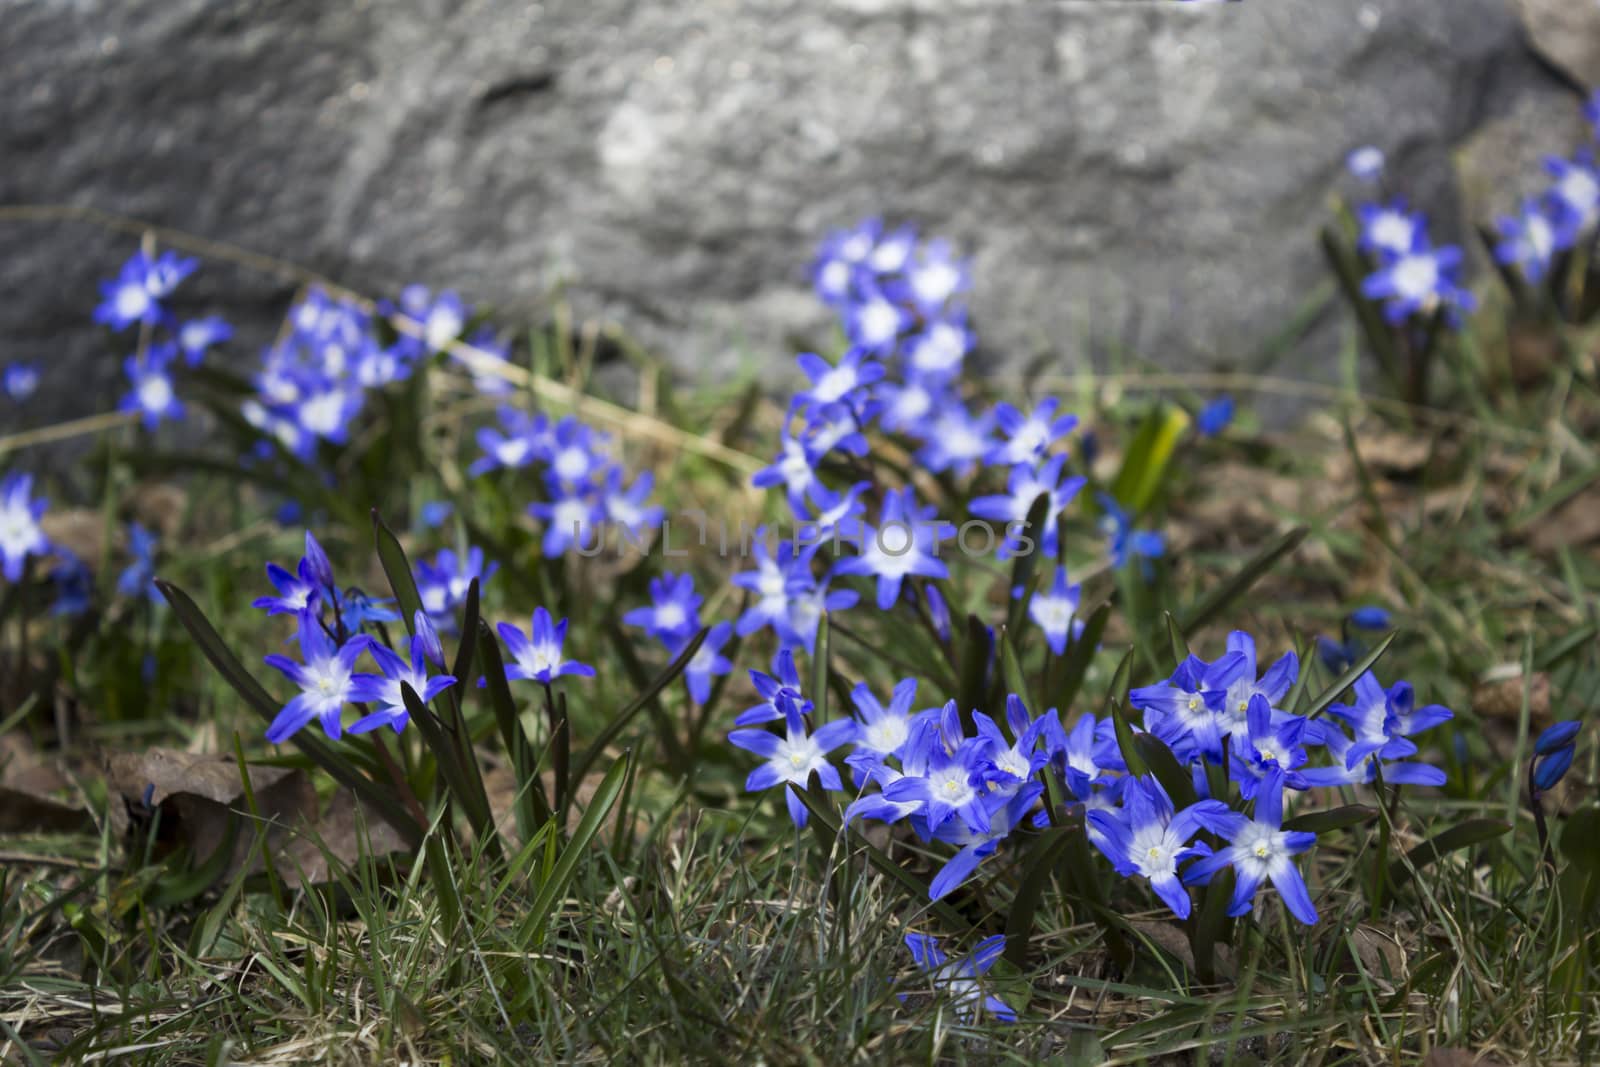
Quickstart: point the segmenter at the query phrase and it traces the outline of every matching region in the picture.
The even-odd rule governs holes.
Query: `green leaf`
[[[1390,890],[1398,890],[1410,879],[1414,870],[1419,871],[1450,852],[1474,846],[1494,839],[1509,831],[1509,824],[1501,820],[1489,818],[1477,818],[1467,820],[1448,829],[1408,851],[1404,857],[1391,863],[1387,875],[1387,884]]]
[[[1009,604],[1005,626],[1007,631],[1013,634],[1019,634],[1027,619],[1026,609],[1033,592],[1031,586],[1040,553],[1036,544],[1034,551],[1018,553],[1013,562],[1010,586],[1007,591]],[[1041,494],[1031,505],[1026,517],[1026,531],[1040,531],[1044,527],[1046,511],[1051,499],[1049,494]]]
[[[960,658],[961,670],[960,687],[957,694],[958,706],[964,733],[969,736],[977,732],[972,714],[986,703],[986,684],[991,653],[991,640],[989,628],[975,615],[969,614],[966,618],[966,631]]]
[[[1070,710],[1079,693],[1109,618],[1112,603],[1108,601],[1100,604],[1089,615],[1079,636],[1072,641],[1061,658],[1058,671],[1059,681],[1053,688],[1056,705],[1064,714]]]
[[[810,680],[810,694],[813,705],[813,723],[818,726],[828,721],[829,648],[828,643],[828,614],[824,611],[819,621]]]
[[[1588,806],[1573,812],[1567,819],[1559,840],[1559,848],[1562,855],[1573,865],[1600,876],[1600,807]]]
[[[524,841],[531,841],[536,828],[547,824],[551,818],[549,803],[538,775],[537,761],[519,719],[515,703],[510,691],[497,638],[490,630],[487,622],[480,618],[477,651],[484,672],[485,686],[502,740],[511,759],[517,788],[515,810],[519,833]]]
[[[377,550],[381,564],[396,599],[403,621],[409,632],[413,632],[415,613],[421,610],[423,606],[411,566],[398,539],[383,521],[377,509],[372,509],[371,516]]]
[[[642,690],[638,696],[618,712],[583,753],[575,760],[572,777],[572,789],[577,790],[592,765],[610,743],[642,709],[685,670],[705,640],[711,628],[705,627],[691,639],[675,659]]]
[[[1070,843],[1070,836],[1083,834],[1081,827],[1063,826],[1046,830],[1036,838],[1029,850],[1016,891],[1006,918],[1006,937],[1005,958],[1019,968],[1027,967],[1029,943],[1032,933],[1035,915],[1054,870]]]
[[[1223,867],[1204,888],[1201,903],[1191,931],[1191,946],[1195,962],[1196,976],[1201,983],[1209,985],[1216,983],[1216,947],[1228,922],[1227,910],[1234,889],[1235,877],[1233,867]]]
[[[1196,802],[1198,798],[1190,775],[1179,762],[1168,746],[1158,738],[1146,731],[1133,735],[1133,742],[1141,758],[1176,806],[1180,810]],[[1119,745],[1123,738],[1119,732]]]
[[[222,877],[233,857],[242,819],[238,813],[230,810],[226,814],[226,829],[222,840],[210,856],[193,868],[181,871],[171,871],[157,881],[147,899],[148,906],[156,910],[174,907],[189,902],[202,894]]]
[[[531,947],[541,944],[557,904],[563,897],[580,861],[612,810],[622,791],[631,761],[631,753],[626,753],[609,768],[597,787],[551,874],[545,881],[531,905],[523,926],[526,935],[520,942]]]
[[[1181,664],[1189,657],[1190,653],[1185,637],[1171,612],[1163,612],[1168,635],[1170,650],[1174,664]]]
[[[1351,804],[1332,809],[1299,815],[1284,822],[1282,829],[1286,831],[1304,831],[1321,834],[1366,824],[1376,819],[1379,813],[1377,808],[1365,805]]]
[[[1361,328],[1391,385],[1397,387],[1402,383],[1401,360],[1397,350],[1394,333],[1386,323],[1377,305],[1365,297],[1361,290],[1362,280],[1368,272],[1361,264],[1355,252],[1337,236],[1330,226],[1321,231],[1320,242],[1324,253],[1334,271],[1347,302],[1355,313]]]
[[[437,758],[437,763],[453,800],[466,815],[478,841],[489,842],[495,837],[492,815],[485,796],[475,789],[464,766],[466,759],[476,760],[470,749],[462,754],[449,733],[426,706],[409,683],[401,681],[401,696],[412,724],[416,726]],[[449,835],[452,829],[448,820],[442,820],[443,829]]]
[[[1210,593],[1197,605],[1184,614],[1180,627],[1183,634],[1191,634],[1228,609],[1247,592],[1283,557],[1297,548],[1309,533],[1309,527],[1301,524],[1281,535],[1261,550],[1233,575]]]
[[[1143,514],[1153,502],[1166,477],[1174,451],[1191,423],[1189,413],[1174,405],[1161,405],[1151,410],[1144,419],[1130,444],[1122,465],[1111,485],[1111,495],[1134,516]]]
[[[848,846],[862,849],[870,864],[892,880],[913,903],[931,910],[956,933],[963,933],[972,928],[958,911],[943,901],[931,901],[929,886],[867,841],[851,829],[846,840]],[[806,808],[811,819],[817,820],[829,838],[837,838],[841,831],[840,824],[829,804],[818,802],[803,789],[791,782],[789,787]]]
[[[1028,686],[1008,630],[1002,629],[999,638],[1001,674],[1005,688],[1011,693],[1019,697],[1032,715],[1038,715],[1043,709],[1037,706]]]
[[[1120,752],[1128,768],[1128,772],[1133,775],[1147,774],[1150,770],[1144,759],[1131,727],[1121,709],[1119,701],[1113,699],[1107,712],[1112,720]]]
[[[175,615],[212,665],[242,699],[269,724],[281,708],[239,662],[191,598],[173,583],[158,578],[155,583],[172,608]],[[331,776],[357,793],[377,810],[414,849],[422,844],[423,830],[387,788],[382,788],[354,768],[349,760],[316,735],[303,730],[291,737],[291,742]]]
[[[1297,713],[1306,718],[1314,718],[1334,702],[1379,660],[1398,635],[1398,631],[1392,631],[1380,640],[1378,644],[1347,670],[1315,699],[1307,709]]]

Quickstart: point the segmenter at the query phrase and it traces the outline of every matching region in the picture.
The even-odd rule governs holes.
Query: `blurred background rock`
[[[1048,352],[1068,371],[1117,342],[1166,367],[1247,369],[1329,380],[1343,308],[1330,302],[1304,346],[1262,362],[1255,356],[1327,277],[1315,242],[1350,148],[1370,142],[1385,150],[1398,185],[1439,220],[1440,236],[1466,234],[1463,201],[1495,166],[1538,178],[1533,144],[1571,145],[1580,86],[1596,76],[1600,7],[1571,0],[1247,0],[1243,4],[841,0],[571,0],[565,3],[144,0],[0,0],[0,206],[63,202],[122,213],[294,261],[375,296],[416,280],[493,306],[502,322],[536,313],[559,284],[581,313],[613,319],[693,376],[721,374],[752,353],[789,372],[788,352],[825,339],[828,315],[808,293],[807,262],[823,232],[875,213],[949,237],[974,256],[980,359],[1012,368]],[[124,343],[90,323],[97,287],[134,248],[134,238],[71,222],[27,222],[0,218],[0,360],[38,359],[48,371],[35,413],[103,410],[116,394]],[[212,260],[185,288],[186,308],[224,312],[241,330],[231,349],[254,360],[294,290],[283,280]]]

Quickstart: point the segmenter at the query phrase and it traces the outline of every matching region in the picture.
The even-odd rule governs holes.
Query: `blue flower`
[[[930,832],[936,832],[947,820],[959,816],[970,829],[981,833],[990,830],[990,815],[982,789],[987,766],[988,740],[964,737],[961,732],[956,701],[950,700],[936,719],[930,717],[921,722],[907,743],[902,775],[883,786],[883,798],[898,804],[921,803],[917,810]]]
[[[904,579],[913,575],[941,579],[948,577],[948,566],[937,558],[935,551],[943,526],[922,516],[918,511],[912,489],[908,487],[885,494],[880,523],[876,528],[863,524],[859,555],[840,560],[835,567],[835,573],[877,577],[877,603],[880,610],[888,610],[898,600]]]
[[[795,535],[798,542],[818,543],[833,536],[842,527],[854,530],[858,524],[851,521],[865,513],[865,506],[860,500],[861,495],[872,487],[868,481],[857,482],[844,492],[835,492],[819,481],[813,484],[807,496],[808,506],[795,507],[795,516],[799,523]]]
[[[913,301],[924,314],[936,314],[955,294],[971,287],[970,266],[955,259],[948,242],[938,239],[926,242],[919,254],[905,268],[905,287]]]
[[[1376,780],[1380,767],[1380,755],[1376,752],[1351,760],[1350,755],[1355,743],[1340,730],[1325,731],[1323,740],[1333,761],[1331,766],[1302,768],[1300,775],[1308,787],[1325,787],[1372,784]],[[1448,778],[1441,769],[1425,764],[1407,761],[1381,762],[1382,781],[1389,785],[1443,786]]]
[[[684,675],[691,698],[696,704],[705,705],[710,699],[713,677],[726,675],[732,672],[734,664],[720,652],[733,633],[732,623],[724,621],[717,623],[710,628],[705,639],[686,667]],[[669,643],[669,649],[674,659],[680,654],[693,634],[681,638],[676,644]]]
[[[599,528],[605,517],[595,487],[588,484],[574,485],[552,482],[552,500],[545,502],[534,502],[528,506],[527,513],[545,524],[541,547],[546,558],[556,558],[575,548],[582,552],[597,551],[604,532]]]
[[[900,335],[911,323],[911,316],[879,288],[871,283],[863,283],[859,301],[847,308],[845,315],[846,330],[852,344],[870,353],[883,354],[893,350]]]
[[[1231,740],[1230,765],[1233,777],[1239,783],[1241,794],[1246,800],[1254,797],[1261,785],[1274,773],[1280,773],[1287,784],[1296,789],[1306,788],[1306,782],[1298,771],[1310,759],[1304,743],[1319,743],[1323,732],[1306,718],[1274,711],[1266,698],[1257,692],[1248,699],[1247,730],[1243,737],[1235,733]]]
[[[855,407],[851,402],[841,401],[823,405],[797,398],[793,405],[795,411],[804,421],[803,433],[807,448],[819,458],[837,450],[859,457],[868,455],[869,445],[862,429],[875,414],[875,403],[869,402]],[[796,499],[791,497],[791,506],[795,505]]]
[[[1132,558],[1140,559],[1141,563],[1161,557],[1165,551],[1164,537],[1159,531],[1133,528],[1132,516],[1107,494],[1101,493],[1096,496],[1103,512],[1101,526],[1108,539],[1108,553],[1112,567],[1120,568]]]
[[[895,684],[888,707],[880,702],[865,682],[857,683],[850,696],[857,711],[856,720],[858,724],[855,753],[845,761],[855,767],[863,754],[873,760],[899,756],[910,737],[914,723],[930,714],[926,712],[913,716],[911,710],[918,684],[917,679],[908,677]]]
[[[1390,628],[1392,621],[1390,614],[1380,606],[1374,605],[1366,605],[1356,609],[1349,614],[1348,618],[1351,625],[1361,629],[1374,630],[1382,630]]]
[[[47,576],[50,583],[55,589],[56,595],[50,609],[52,615],[70,617],[79,615],[88,610],[93,592],[93,574],[79,556],[63,546],[54,546],[55,563]]]
[[[934,381],[947,381],[960,374],[965,358],[976,345],[975,333],[967,326],[964,314],[955,314],[929,322],[907,340],[905,345],[907,364],[911,372]]]
[[[1381,177],[1384,169],[1385,159],[1383,152],[1374,145],[1364,145],[1353,150],[1346,156],[1346,167],[1349,173],[1359,181],[1368,182],[1375,182]]]
[[[478,329],[469,340],[470,354],[463,352],[459,345],[450,350],[451,360],[468,365],[475,389],[484,395],[503,396],[511,394],[516,389],[507,375],[495,372],[502,365],[510,365],[510,347],[497,337],[492,327],[485,326]]]
[[[443,291],[434,299],[425,286],[415,284],[405,287],[401,292],[398,310],[413,321],[413,327],[421,336],[412,338],[412,343],[430,352],[442,352],[463,333],[469,315],[468,310],[459,296],[452,291]]]
[[[430,676],[428,672],[430,630],[411,636],[409,643],[409,662],[386,646],[374,641],[369,643],[368,650],[380,668],[382,674],[355,674],[350,698],[353,703],[375,703],[378,708],[349,727],[352,734],[365,733],[387,724],[398,734],[403,731],[410,718],[401,690],[402,684],[408,685],[425,705],[458,681],[450,675]],[[425,623],[427,617],[418,611],[419,621]],[[437,636],[433,634],[432,641],[437,643]]]
[[[1357,702],[1353,705],[1337,703],[1329,707],[1329,714],[1348,725],[1355,734],[1355,740],[1345,755],[1346,769],[1353,769],[1368,756],[1375,753],[1380,760],[1397,760],[1416,754],[1418,748],[1408,738],[1453,718],[1453,712],[1437,704],[1414,709],[1414,691],[1410,684],[1402,681],[1385,690],[1369,670],[1358,679],[1353,686]]]
[[[1196,418],[1197,431],[1204,437],[1212,437],[1221,433],[1232,421],[1235,411],[1235,402],[1231,395],[1223,394],[1207,404],[1201,409]]]
[[[791,784],[805,789],[813,772],[817,774],[823,789],[840,790],[844,788],[837,769],[827,758],[828,752],[852,740],[856,725],[849,719],[834,720],[808,735],[800,706],[786,694],[778,693],[776,702],[784,717],[787,732],[782,736],[760,728],[736,729],[729,734],[729,742],[766,760],[749,773],[745,790],[754,792]],[[808,812],[793,790],[784,788],[789,815],[798,828],[807,825]]]
[[[752,669],[749,673],[751,681],[763,699],[740,714],[735,720],[735,726],[751,726],[784,719],[784,701],[794,704],[802,714],[809,714],[813,704],[803,696],[801,683],[792,653],[784,649],[777,655],[775,667],[776,676]]]
[[[994,409],[995,420],[1008,439],[1003,443],[994,445],[986,457],[986,462],[997,465],[1031,464],[1043,456],[1054,443],[1072,431],[1079,423],[1077,416],[1070,414],[1055,416],[1058,399],[1048,398],[1039,403],[1031,413],[1025,414],[1008,403],[997,404]]]
[[[985,777],[989,791],[1010,797],[1049,761],[1050,753],[1039,748],[1038,742],[1050,719],[1060,720],[1054,708],[1031,720],[1020,697],[1011,693],[1006,699],[1006,718],[1015,741],[1008,743],[1005,734],[993,718],[981,711],[975,711],[973,715],[978,737],[988,742],[987,758],[991,766]]]
[[[371,643],[370,637],[356,635],[337,648],[311,611],[303,611],[297,616],[299,645],[303,664],[275,654],[266,656],[264,662],[280,671],[302,690],[277,715],[266,731],[266,741],[279,745],[316,717],[329,738],[336,740],[342,735],[341,713],[343,706],[353,700],[355,662]]]
[[[1103,835],[1096,843],[1122,877],[1146,877],[1155,891],[1179,918],[1188,918],[1192,903],[1177,874],[1177,866],[1191,858],[1205,855],[1207,851],[1191,843],[1201,828],[1225,835],[1234,825],[1233,813],[1220,801],[1214,799],[1200,800],[1177,813],[1167,793],[1152,776],[1131,776],[1123,790],[1121,807],[1114,810],[1099,809],[1088,811],[1087,821]]]
[[[6,366],[0,373],[0,391],[13,401],[20,403],[30,399],[37,390],[40,382],[40,373],[35,363],[15,362]]]
[[[623,488],[624,473],[621,467],[613,466],[607,472],[601,491],[601,506],[606,519],[622,528],[632,538],[641,540],[650,528],[660,526],[665,514],[663,507],[647,503],[655,485],[653,475],[650,471],[641,473],[631,487]]]
[[[449,501],[438,500],[423,502],[419,507],[418,519],[423,526],[429,529],[436,529],[444,524],[453,513],[454,507]]]
[[[951,962],[932,936],[912,933],[905,936],[905,942],[918,967],[928,975],[935,991],[950,1000],[960,1017],[968,1020],[987,1014],[1005,1022],[1014,1022],[1017,1016],[1014,1010],[1000,998],[986,993],[981,976],[987,974],[1004,950],[1006,938],[1003,934],[992,935],[979,942],[970,957]]]
[[[939,870],[930,882],[929,899],[938,901],[966,882],[976,871],[982,861],[997,851],[1000,843],[1025,820],[1028,813],[1037,803],[1044,790],[1040,782],[1030,782],[1013,791],[988,793],[985,798],[988,814],[988,829],[980,832],[973,829],[960,819],[947,820],[932,836],[935,840],[957,846],[958,850]]]
[[[102,301],[94,312],[93,319],[119,331],[137,322],[153,325],[161,320],[163,312],[160,301],[171,293],[181,281],[196,269],[199,261],[192,259],[181,259],[169,250],[153,260],[140,250],[123,264],[116,279],[100,283]]]
[[[1549,193],[1552,204],[1564,224],[1574,230],[1582,229],[1600,217],[1600,171],[1596,167],[1591,153],[1585,148],[1570,160],[1553,157],[1546,157],[1545,167],[1554,180]]]
[[[848,589],[829,589],[831,576],[813,584],[797,585],[791,592],[788,605],[787,626],[780,633],[780,641],[788,648],[803,648],[808,655],[814,652],[816,639],[823,615],[847,610],[858,603],[860,594]]]
[[[1543,731],[1536,741],[1531,781],[1534,790],[1541,793],[1549,791],[1565,776],[1575,757],[1576,739],[1581,729],[1581,722],[1576,719],[1555,723]]]
[[[232,326],[218,316],[186,321],[177,330],[176,339],[188,365],[195,366],[200,362],[208,349],[230,339],[233,334]]]
[[[551,615],[542,607],[537,607],[532,616],[530,634],[525,634],[517,627],[508,623],[499,623],[497,631],[511,653],[513,662],[506,666],[506,677],[512,680],[532,680],[548,685],[556,678],[569,675],[593,678],[596,672],[593,667],[583,663],[564,659],[562,648],[568,625],[566,618],[553,625]]]
[[[1299,670],[1298,656],[1291,650],[1282,656],[1257,679],[1257,651],[1254,639],[1244,631],[1232,631],[1227,638],[1227,652],[1238,656],[1217,661],[1216,669],[1204,678],[1204,689],[1224,689],[1222,696],[1214,698],[1223,731],[1243,740],[1249,736],[1247,717],[1250,702],[1254,696],[1263,696],[1273,710],[1273,722],[1279,722],[1285,714],[1276,707],[1285,698],[1297,679]]]
[[[1390,204],[1365,204],[1357,208],[1360,233],[1357,247],[1386,259],[1404,255],[1416,247],[1419,241],[1426,239],[1427,225],[1424,216],[1419,212],[1409,211],[1404,200],[1398,198]]]
[[[752,475],[752,484],[758,488],[769,488],[780,484],[784,485],[791,504],[801,506],[807,494],[817,479],[815,467],[822,453],[794,436],[786,426],[780,441],[780,451],[773,463]]]
[[[1059,517],[1087,481],[1082,475],[1063,478],[1065,455],[1057,455],[1036,469],[1029,463],[1021,463],[1011,468],[1006,495],[987,495],[972,499],[970,511],[978,517],[1006,524],[1007,538],[997,554],[1002,559],[1022,551],[1021,535],[1026,532],[1027,520],[1036,501],[1042,496],[1047,498],[1038,550],[1049,556],[1056,555],[1059,544]]]
[[[49,506],[46,498],[32,498],[33,475],[29,474],[10,474],[0,481],[0,572],[8,582],[15,583],[21,580],[27,556],[39,556],[50,550],[51,545],[38,522]]]
[[[483,550],[472,546],[460,557],[450,549],[440,549],[433,562],[418,560],[416,579],[423,608],[436,623],[448,630],[456,624],[452,612],[464,602],[473,578],[485,584],[498,568],[498,563],[491,563],[485,570]]]
[[[815,353],[803,353],[798,356],[798,363],[812,385],[808,388],[797,397],[823,406],[844,400],[883,377],[884,371],[881,365],[867,359],[864,351],[852,348],[846,351],[837,364],[830,364]]]
[[[118,577],[117,591],[119,595],[131,598],[142,596],[155,600],[159,599],[154,583],[155,574],[153,558],[157,540],[154,534],[137,522],[130,522],[128,529],[128,542],[131,561]]]
[[[152,429],[165,420],[181,420],[184,414],[184,407],[177,397],[169,367],[176,352],[169,346],[155,346],[142,356],[128,356],[124,363],[125,373],[132,387],[119,404],[119,411],[139,413],[146,429]]]
[[[1304,924],[1312,925],[1319,919],[1303,878],[1291,858],[1311,848],[1317,840],[1312,832],[1282,830],[1284,775],[1276,771],[1269,773],[1256,794],[1253,818],[1229,812],[1224,825],[1209,827],[1232,844],[1192,864],[1183,875],[1184,884],[1206,884],[1218,871],[1229,866],[1234,867],[1236,880],[1228,911],[1229,916],[1241,916],[1253,910],[1258,889],[1269,880],[1278,890],[1291,914]]]
[[[1049,589],[1035,592],[1028,606],[1029,618],[1040,627],[1052,652],[1057,655],[1063,655],[1069,639],[1075,638],[1083,628],[1083,623],[1076,618],[1081,596],[1080,585],[1070,583],[1066,567],[1057,567],[1053,583]]]
[[[669,645],[680,644],[699,630],[699,608],[703,599],[695,592],[693,575],[686,573],[678,576],[671,572],[666,572],[650,581],[649,589],[652,602],[649,607],[633,609],[624,614],[623,621],[627,625],[644,627],[650,635]]]
[[[1471,294],[1459,286],[1456,277],[1463,259],[1461,250],[1453,245],[1432,249],[1423,237],[1408,250],[1396,255],[1362,282],[1361,291],[1368,299],[1385,301],[1384,315],[1391,324],[1398,324],[1417,312],[1428,314],[1442,307],[1470,311],[1475,304]]]
[[[737,623],[737,633],[746,636],[765,626],[771,626],[786,645],[793,643],[796,637],[789,623],[791,603],[796,595],[813,587],[815,583],[811,573],[812,560],[818,550],[816,544],[799,548],[790,540],[778,541],[774,549],[767,546],[771,535],[766,527],[757,527],[752,536],[751,549],[756,566],[754,570],[737,573],[732,578],[733,584],[756,594],[757,600],[742,614]]]
[[[317,439],[324,439],[335,444],[344,444],[348,439],[349,425],[362,408],[365,397],[361,389],[349,387],[330,378],[308,379],[305,390],[294,403],[288,405],[288,416],[301,433],[299,451],[303,459],[309,455]]]
[[[996,419],[993,410],[974,417],[957,399],[952,398],[935,412],[928,422],[924,435],[924,444],[917,454],[918,460],[934,474],[950,469],[964,476],[989,453],[995,444],[991,436]]]
[[[302,558],[294,575],[270,561],[266,564],[267,576],[279,595],[259,597],[252,602],[253,607],[266,610],[269,615],[289,614],[298,615],[313,610],[321,595],[321,587],[311,572],[306,560]]]
[[[566,491],[580,485],[607,465],[608,461],[602,450],[609,437],[569,415],[558,421],[551,431],[548,446],[548,475],[554,485]]]
[[[1502,238],[1495,248],[1495,257],[1499,263],[1518,267],[1529,282],[1538,283],[1544,278],[1556,253],[1572,243],[1573,233],[1560,219],[1553,219],[1546,211],[1546,202],[1530,198],[1524,201],[1518,215],[1497,218],[1496,227]]]
[[[340,592],[337,604],[338,618],[349,631],[360,630],[369,625],[401,621],[401,616],[392,608],[397,602],[392,598],[373,598],[358,589],[352,587]]]
[[[476,432],[476,441],[483,454],[469,466],[468,473],[475,477],[497,468],[516,469],[548,457],[553,440],[545,416],[534,417],[519,409],[504,407],[497,412],[503,430],[485,427]]]

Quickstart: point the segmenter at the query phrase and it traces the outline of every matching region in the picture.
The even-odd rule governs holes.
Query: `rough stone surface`
[[[1459,231],[1451,153],[1485,124],[1520,107],[1550,115],[1577,103],[1531,55],[1509,0],[1274,0],[1232,5],[754,0],[478,2],[278,0],[0,0],[0,206],[59,201],[127,214],[303,264],[374,295],[415,279],[494,304],[506,317],[534,310],[553,282],[566,281],[581,313],[613,317],[695,376],[717,373],[747,353],[777,366],[826,321],[804,291],[806,262],[820,233],[871,212],[914,221],[971,249],[980,286],[973,305],[987,358],[1013,365],[1047,350],[1068,370],[1087,357],[1086,336],[1113,337],[1169,368],[1237,366],[1288,319],[1323,273],[1314,238],[1351,146],[1378,143],[1407,192]],[[53,372],[37,412],[102,409],[115,389],[123,343],[89,324],[96,286],[132,247],[132,238],[77,222],[29,223],[0,212],[0,358],[39,357]],[[223,310],[242,325],[246,352],[267,338],[293,287],[281,279],[215,261],[187,288],[193,308]],[[1323,377],[1337,316],[1329,313],[1308,345],[1280,359],[1275,373]]]
[[[1600,5],[1584,0],[1515,0],[1527,28],[1529,37],[1534,47],[1583,86],[1600,86]]]

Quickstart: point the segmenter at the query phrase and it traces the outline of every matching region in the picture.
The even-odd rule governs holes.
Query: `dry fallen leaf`
[[[1537,730],[1550,721],[1550,678],[1545,672],[1536,672],[1526,679],[1519,673],[1512,677],[1485,681],[1474,688],[1472,695],[1472,708],[1477,715],[1486,720],[1502,720],[1514,727],[1520,720],[1526,690],[1531,722]]]
[[[1350,935],[1362,969],[1385,996],[1393,992],[1397,983],[1403,983],[1408,973],[1406,952],[1395,933],[1363,922],[1354,928]]]
[[[1533,524],[1528,536],[1528,543],[1536,552],[1547,553],[1556,552],[1563,548],[1581,546],[1600,538],[1600,486],[1591,486],[1541,517]]]
[[[226,838],[233,813],[249,819],[250,813],[237,763],[231,758],[201,755],[165,748],[152,748],[143,752],[113,753],[106,758],[108,783],[136,810],[146,806],[161,809],[160,835],[163,843],[188,845],[195,857],[211,856]],[[275,848],[286,839],[291,825],[316,815],[316,794],[308,776],[300,769],[252,766],[248,769],[258,815],[269,824],[268,842]],[[241,864],[255,862],[260,853],[252,848],[254,834],[239,834],[228,869],[235,872]]]
[[[351,794],[341,791],[331,797],[325,809],[319,811],[317,795],[306,772],[299,769],[249,765],[248,772],[258,814],[269,827],[267,839],[279,875],[290,888],[327,883],[332,877],[329,858],[346,865],[363,856],[383,856],[408,850],[403,837],[378,814],[360,804]],[[134,808],[161,808],[160,836],[165,843],[188,845],[195,857],[209,856],[225,841],[231,818],[251,816],[237,765],[234,759],[155,747],[142,753],[115,753],[108,758],[108,777],[113,788]],[[232,875],[242,867],[254,873],[264,868],[254,833],[243,833],[237,838],[227,872]]]
[[[39,756],[25,736],[17,733],[0,737],[0,833],[59,833],[92,832],[95,824],[72,785],[54,766]]]

